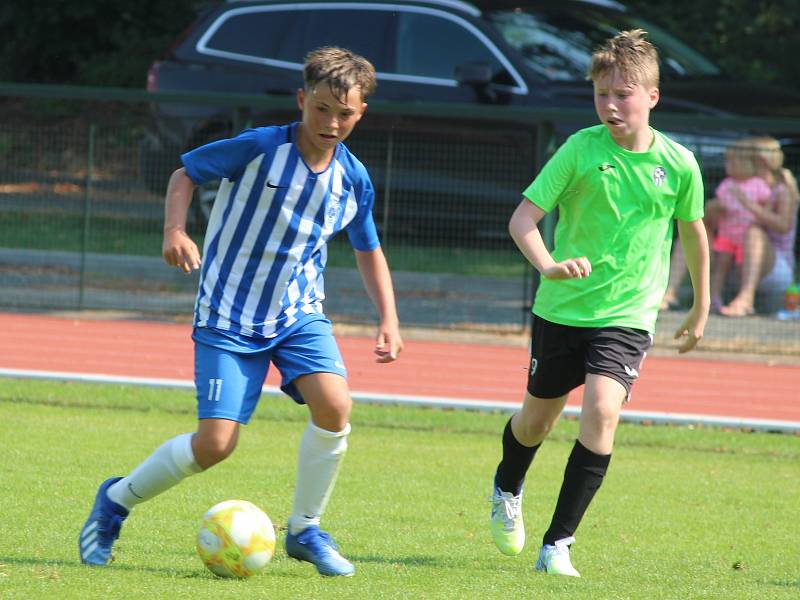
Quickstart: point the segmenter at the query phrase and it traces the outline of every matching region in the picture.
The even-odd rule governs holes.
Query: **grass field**
[[[308,414],[284,397],[265,397],[230,460],[136,508],[115,548],[116,560],[109,568],[87,568],[78,561],[77,538],[99,482],[107,476],[127,473],[160,443],[194,427],[194,398],[189,391],[3,379],[0,400],[2,420],[0,479],[3,485],[0,518],[0,597],[7,599],[54,598],[210,598],[391,598],[748,599],[800,598],[800,525],[797,518],[800,493],[800,437],[677,427],[620,426],[611,471],[577,534],[572,560],[584,577],[578,580],[535,574],[532,563],[556,498],[565,461],[577,431],[575,421],[562,421],[539,453],[527,483],[524,508],[529,543],[518,558],[497,553],[488,534],[489,486],[500,451],[500,434],[507,415],[368,405],[355,406],[350,449],[324,522],[357,568],[355,578],[323,580],[310,565],[288,559],[280,544],[291,505],[297,445]],[[194,536],[203,511],[221,499],[244,498],[262,506],[278,526],[279,550],[265,572],[246,581],[219,580],[205,570],[194,551]]]

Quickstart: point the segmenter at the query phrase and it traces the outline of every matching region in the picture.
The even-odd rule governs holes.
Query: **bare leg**
[[[197,432],[192,439],[192,450],[197,464],[205,470],[227,458],[234,450],[238,441],[239,433],[239,423],[231,420],[217,418],[199,419]]]
[[[711,301],[711,306],[713,311],[718,311],[722,305],[723,292],[726,280],[733,264],[734,258],[733,254],[722,252],[714,252],[711,273],[710,287]]]
[[[540,444],[554,427],[559,418],[568,398],[568,394],[557,398],[544,399],[533,396],[526,392],[522,410],[513,416],[511,422],[511,428],[514,436],[520,444],[530,447]]]
[[[310,409],[312,421],[316,426],[329,431],[341,431],[347,426],[352,408],[352,403],[347,382],[343,377],[333,373],[316,373],[299,377],[295,381],[295,385]]]
[[[721,308],[720,312],[727,316],[745,316],[754,313],[754,302],[758,284],[762,278],[772,270],[775,260],[775,253],[764,230],[756,226],[751,226],[745,234],[744,258],[741,268],[741,284],[738,294],[728,305]]]
[[[601,375],[587,374],[582,409],[580,419],[580,429],[579,440],[584,447],[597,454],[608,454],[612,453],[615,432],[618,424],[621,408],[626,396],[625,388],[616,380]]]

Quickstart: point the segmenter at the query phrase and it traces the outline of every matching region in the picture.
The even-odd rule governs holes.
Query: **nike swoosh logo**
[[[127,486],[130,493],[136,497],[136,498],[143,499],[143,497],[139,495],[133,490],[132,485],[129,481],[127,485]]]
[[[614,165],[606,163],[604,163],[598,167],[599,170],[603,172],[613,168],[617,168]]]
[[[284,186],[273,184],[272,182],[268,181],[267,180],[266,186],[269,188],[276,189],[286,188],[289,186]]]

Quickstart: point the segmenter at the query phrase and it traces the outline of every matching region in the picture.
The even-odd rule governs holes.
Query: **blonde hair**
[[[308,53],[306,57],[303,72],[305,88],[310,90],[322,82],[326,82],[334,96],[340,99],[344,99],[352,88],[358,87],[363,100],[373,93],[377,84],[374,66],[365,58],[346,49],[333,46],[319,48]]]
[[[749,140],[755,160],[763,162],[764,165],[770,172],[776,180],[785,184],[796,198],[799,194],[797,180],[790,170],[784,167],[784,155],[780,143],[775,138],[768,136],[760,136]]]
[[[592,54],[592,61],[586,78],[594,82],[616,69],[625,80],[632,83],[638,83],[648,88],[658,87],[660,77],[658,51],[645,37],[648,33],[640,28],[622,32],[609,39]]]
[[[736,162],[741,171],[739,175],[744,178],[754,177],[758,174],[759,170],[757,162],[757,148],[755,138],[742,138],[731,143],[725,150],[725,157]]]

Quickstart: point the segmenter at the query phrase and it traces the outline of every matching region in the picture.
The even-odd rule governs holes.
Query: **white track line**
[[[800,433],[800,422],[697,414],[622,410],[621,421],[639,423],[712,426],[717,427],[789,433]],[[422,396],[351,391],[352,398],[357,402],[393,405],[414,405],[418,406],[494,412],[514,412],[520,409],[520,403],[474,399]],[[139,385],[153,387],[194,389],[194,382],[189,380],[158,378],[149,378],[96,374],[0,368],[0,377],[27,379],[39,379],[127,385]],[[566,406],[563,413],[568,416],[576,416],[580,414],[580,408]],[[264,385],[263,394],[282,394],[278,387]]]

